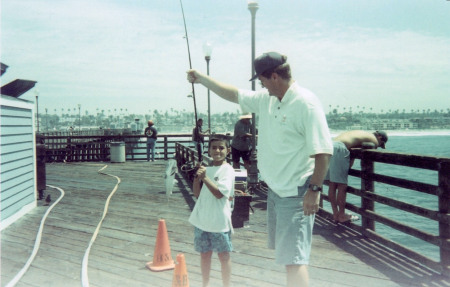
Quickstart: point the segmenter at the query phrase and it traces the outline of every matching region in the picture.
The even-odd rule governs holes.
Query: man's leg
[[[336,222],[338,220],[339,216],[339,212],[337,195],[336,191],[338,186],[338,184],[330,181],[329,184],[329,189],[328,194],[329,198],[333,213],[333,218]]]
[[[251,156],[251,150],[247,151],[244,151],[242,155],[242,158],[244,163],[244,167],[248,170],[250,169],[251,164],[250,160]]]
[[[240,154],[238,150],[233,147],[231,147],[231,153],[233,165],[234,170],[235,169],[240,169]]]
[[[154,139],[151,143],[151,149],[152,161],[154,161],[155,157],[155,141]]]
[[[307,265],[286,265],[287,277],[287,287],[307,287],[309,283],[309,276],[308,272]]]
[[[150,159],[150,144],[148,141],[147,146],[147,161],[151,160]]]
[[[339,222],[343,222],[347,221],[351,219],[351,215],[349,216],[348,217],[345,213],[346,197],[347,184],[337,184],[337,188],[338,192],[337,197],[337,203],[339,212],[338,219]]]
[[[298,196],[282,198],[269,189],[267,201],[269,248],[275,247],[275,254],[276,262],[286,266],[286,270],[287,286],[308,286],[309,279],[307,265],[309,262],[311,248],[312,232],[315,215],[304,216],[303,205],[302,200],[310,180],[307,180],[304,185],[298,187]]]
[[[244,166],[247,171],[250,169],[250,161],[248,160],[244,160]]]

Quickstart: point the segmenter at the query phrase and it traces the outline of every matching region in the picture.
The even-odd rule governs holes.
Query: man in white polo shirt
[[[255,59],[254,64],[256,73],[251,80],[259,79],[266,90],[257,91],[239,90],[236,87],[219,82],[195,70],[188,71],[187,77],[189,82],[202,84],[224,99],[240,104],[242,110],[259,114],[258,165],[261,175],[269,187],[267,203],[269,248],[275,249],[277,263],[285,265],[287,272],[287,286],[308,286],[309,279],[307,267],[310,255],[312,234],[315,215],[319,208],[320,193],[333,150],[333,145],[321,103],[311,91],[301,87],[292,79],[287,57],[275,52],[268,52]]]

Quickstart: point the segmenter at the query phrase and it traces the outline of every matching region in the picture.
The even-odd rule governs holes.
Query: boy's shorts
[[[315,215],[304,216],[303,207],[303,198],[309,183],[308,179],[304,185],[298,187],[298,196],[290,197],[280,197],[270,189],[268,190],[267,207],[268,243],[268,247],[275,250],[276,263],[284,265],[308,265],[311,251],[312,233]]]
[[[225,232],[213,233],[215,232],[207,232],[195,227],[194,232],[194,244],[196,252],[204,253],[212,251],[219,253],[224,252],[231,252],[232,250],[231,235],[231,231]]]

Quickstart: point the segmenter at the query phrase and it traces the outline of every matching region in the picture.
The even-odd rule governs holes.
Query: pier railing
[[[360,149],[354,149],[350,152],[352,157],[360,161],[360,169],[353,168],[349,170],[349,175],[360,179],[359,186],[349,186],[346,192],[360,199],[360,204],[346,203],[346,209],[353,211],[361,216],[361,225],[349,223],[350,227],[360,232],[366,236],[424,265],[445,275],[450,276],[450,158],[445,158],[389,152],[382,150]],[[117,134],[97,136],[91,136],[67,134],[68,135],[48,135],[38,137],[37,143],[45,143],[45,162],[62,161],[109,161],[111,142],[124,142],[126,147],[126,160],[146,160],[146,141],[144,135],[127,135]],[[190,143],[190,134],[159,134],[156,148],[157,159],[166,159],[173,158],[176,153],[179,166],[188,162],[196,162],[198,158],[196,151]],[[439,250],[439,261],[430,258],[419,251],[413,250],[380,234],[376,231],[377,223],[382,224],[403,233],[421,240],[426,244],[436,245]],[[388,164],[394,167],[408,167],[426,171],[430,170],[437,173],[435,183],[424,183],[402,176],[383,175],[375,172],[375,164]],[[409,203],[400,199],[401,194],[394,192],[387,194],[380,194],[375,188],[376,183],[408,190],[420,194],[432,195],[435,208],[428,208]],[[395,220],[376,210],[378,204],[388,206],[404,214],[405,221],[411,216],[420,216],[432,225],[438,225],[436,235],[407,223]],[[323,208],[323,200],[330,201],[325,191],[322,197],[320,215],[327,217],[331,216],[329,212]],[[204,161],[209,159],[205,156]]]
[[[361,179],[360,188],[349,186],[347,192],[359,197],[361,201],[359,206],[346,202],[346,208],[360,214],[362,219],[361,226],[352,224],[353,228],[357,229],[364,235],[441,273],[450,276],[450,158],[445,158],[408,154],[367,149],[352,149],[351,156],[360,160],[362,170],[351,169],[348,174]],[[376,222],[383,224],[398,231],[422,240],[439,248],[440,261],[434,260],[389,239],[376,232]],[[431,184],[403,178],[375,173],[375,163],[381,163],[424,170],[436,171],[438,175],[436,184]],[[388,196],[377,194],[375,187],[375,182],[434,196],[437,209],[426,208],[408,203],[398,199],[402,195],[393,193]],[[404,219],[408,222],[408,216],[414,214],[427,220],[429,225],[438,224],[438,234],[432,234],[409,225],[395,220],[376,212],[375,203],[382,204],[403,212]],[[328,195],[322,197],[329,201]]]
[[[347,192],[360,198],[360,206],[346,202],[346,209],[351,210],[361,216],[361,226],[349,222],[349,227],[353,228],[369,238],[432,269],[450,277],[450,158],[443,158],[397,153],[365,149],[352,149],[352,157],[361,161],[361,170],[351,169],[349,174],[360,179],[360,187],[349,186]],[[389,239],[375,231],[377,222],[388,226],[401,232],[422,240],[439,248],[440,261],[436,261],[421,253]],[[392,165],[437,171],[439,176],[436,184],[429,184],[407,179],[379,174],[375,173],[375,163],[383,163]],[[375,182],[381,183],[435,196],[436,209],[425,208],[402,201],[398,199],[399,195],[395,194],[388,196],[377,194],[375,188]],[[403,217],[408,218],[408,214],[414,214],[420,216],[433,223],[438,223],[438,234],[433,234],[398,221],[376,212],[375,203],[386,205],[405,213]],[[190,163],[194,165],[199,161],[196,150],[178,142],[176,148],[176,158],[179,167]],[[320,215],[325,217],[332,218],[332,214],[323,208],[323,200],[329,201],[329,197],[324,193],[322,198]],[[188,180],[191,175],[186,171]],[[204,161],[210,158],[203,157]]]
[[[126,160],[147,160],[146,152],[146,139],[144,135],[130,134],[120,134],[112,133],[104,135],[79,135],[67,132],[62,134],[60,133],[53,135],[37,135],[37,143],[45,144],[45,162],[52,162],[91,161],[108,161],[110,158],[110,151],[111,143],[116,142],[123,142],[125,145]],[[191,143],[190,135],[184,134],[159,134],[155,150],[156,158],[166,160],[172,157],[175,152],[175,144],[179,142],[187,144]]]

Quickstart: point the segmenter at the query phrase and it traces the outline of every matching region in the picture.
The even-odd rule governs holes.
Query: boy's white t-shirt
[[[219,199],[214,196],[204,183],[194,208],[190,216],[189,221],[191,224],[200,229],[207,232],[226,232],[232,230],[230,196],[234,196],[234,192],[235,176],[233,167],[227,163],[217,166],[206,167],[206,176],[212,180],[217,186],[223,197]]]

